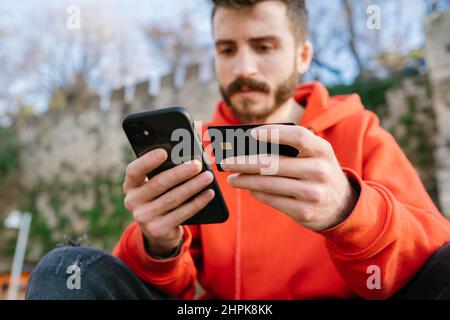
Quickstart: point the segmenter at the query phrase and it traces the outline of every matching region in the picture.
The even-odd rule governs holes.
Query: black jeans
[[[122,261],[100,250],[84,247],[62,247],[52,251],[44,257],[33,271],[29,283],[25,299],[146,299],[157,300],[170,298],[147,283],[138,278]],[[425,265],[409,284],[396,294],[392,299],[450,299],[450,243],[441,248],[429,259]],[[74,278],[79,276],[79,282]]]
[[[71,299],[80,300],[91,300],[95,299],[110,300],[134,300],[139,299],[154,300],[169,299],[169,297],[136,276],[122,261],[103,251],[87,247],[80,247],[72,246],[56,248],[43,257],[31,274],[26,294],[26,299],[65,300]],[[75,277],[79,277],[78,283]]]

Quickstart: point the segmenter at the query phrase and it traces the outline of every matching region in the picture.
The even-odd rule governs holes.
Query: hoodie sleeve
[[[197,243],[197,239],[193,239],[196,233],[197,226],[183,226],[184,236],[184,241],[177,256],[162,260],[149,256],[145,249],[143,235],[140,228],[136,223],[132,223],[125,231],[113,251],[113,255],[120,259],[141,279],[151,284],[156,288],[176,299],[193,299],[195,294],[195,285],[197,277],[197,271],[190,251],[192,242]],[[199,259],[200,251],[193,248],[196,258]]]
[[[187,300],[194,299],[196,294],[197,270],[202,268],[202,249],[200,233],[200,225],[195,225],[183,226],[184,236],[184,240],[177,256],[164,259],[154,258],[147,254],[144,245],[144,239],[140,228],[136,223],[132,223],[124,232],[113,250],[113,255],[120,259],[140,278],[174,298]],[[203,125],[200,130],[202,139],[204,134],[208,125]],[[208,141],[203,139],[202,142],[206,145]]]
[[[339,272],[349,287],[358,295],[367,299],[381,299],[390,297],[409,282],[434,252],[450,240],[450,224],[437,209],[425,189],[417,173],[391,135],[379,126],[379,122],[377,116],[372,116],[363,139],[363,162],[360,174],[349,168],[342,168],[348,177],[360,186],[361,192],[355,208],[348,218],[340,224],[320,233],[325,236],[329,252]],[[378,274],[380,281],[378,286],[377,281]]]

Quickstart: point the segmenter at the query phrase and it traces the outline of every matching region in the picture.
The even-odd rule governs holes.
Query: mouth
[[[258,95],[264,94],[264,92],[251,89],[247,87],[242,87],[239,91],[235,92],[236,93],[232,95],[237,95],[244,98],[250,98],[255,97]]]
[[[244,92],[242,93],[249,92],[255,91],[245,86],[243,86],[240,90],[239,92]]]

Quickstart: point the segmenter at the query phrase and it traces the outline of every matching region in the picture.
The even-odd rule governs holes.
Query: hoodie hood
[[[359,95],[355,94],[330,97],[328,91],[322,83],[318,82],[313,82],[299,85],[293,97],[299,105],[305,106],[305,111],[302,118],[298,124],[308,128],[317,134],[329,128],[338,123],[345,118],[355,113],[364,109]],[[224,101],[220,101],[217,106],[213,118],[214,125],[237,125],[241,123],[233,114],[230,107]]]

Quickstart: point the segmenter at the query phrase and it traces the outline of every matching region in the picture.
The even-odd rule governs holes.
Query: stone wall
[[[14,180],[15,184],[1,187],[20,197],[13,197],[1,202],[0,219],[2,220],[9,211],[18,207],[34,214],[28,255],[29,259],[36,260],[47,250],[68,235],[76,238],[87,232],[95,246],[111,249],[120,234],[116,231],[124,228],[130,222],[129,215],[123,206],[123,194],[121,187],[125,166],[134,156],[120,125],[127,113],[151,110],[155,108],[179,105],[186,107],[196,121],[209,121],[220,96],[215,79],[201,80],[199,65],[191,65],[186,68],[183,84],[176,87],[174,74],[168,74],[160,79],[158,95],[151,95],[152,82],[148,81],[141,82],[132,87],[120,88],[111,92],[106,108],[101,108],[100,97],[91,91],[80,76],[71,87],[56,89],[51,98],[48,111],[44,115],[18,118],[15,127],[22,145],[21,158],[21,169]],[[14,246],[15,238],[14,232],[0,232],[0,243],[5,244],[0,249],[0,257]],[[0,262],[0,269],[6,268]]]
[[[440,207],[440,202],[436,176],[436,161],[434,155],[436,144],[435,138],[437,133],[433,103],[429,85],[426,74],[410,78],[406,78],[397,86],[387,92],[386,97],[387,105],[385,117],[381,119],[383,127],[392,133],[398,143],[408,158],[415,166],[424,185],[436,204]]]
[[[429,72],[429,80],[432,92],[434,113],[436,114],[436,122],[437,130],[435,156],[437,165],[436,172],[436,178],[438,186],[439,200],[443,211],[450,217],[450,31],[450,11],[445,13],[429,15],[426,20],[425,25],[427,41],[426,44],[426,53]]]
[[[32,188],[43,181],[58,181],[66,184],[77,179],[90,178],[93,174],[114,175],[123,172],[123,165],[124,149],[130,149],[121,127],[122,119],[129,113],[150,110],[156,107],[163,107],[179,105],[186,106],[195,120],[207,121],[211,118],[215,105],[219,99],[219,94],[216,82],[211,79],[203,82],[199,80],[200,67],[196,65],[187,66],[185,80],[183,86],[175,87],[174,73],[162,77],[158,96],[149,95],[151,84],[149,80],[137,84],[132,88],[121,88],[112,92],[109,100],[110,104],[108,108],[104,110],[100,108],[100,98],[93,94],[88,95],[84,94],[82,99],[74,94],[70,105],[59,98],[51,100],[49,112],[37,118],[23,119],[17,123],[20,139],[26,147],[26,152],[22,153],[23,176],[26,177],[27,187]],[[84,84],[75,83],[74,88],[85,88]],[[58,108],[58,103],[66,106]],[[128,90],[133,94],[125,94]]]

